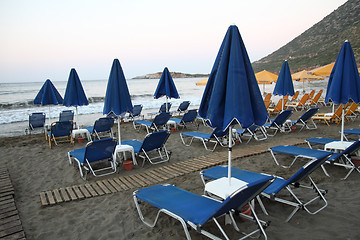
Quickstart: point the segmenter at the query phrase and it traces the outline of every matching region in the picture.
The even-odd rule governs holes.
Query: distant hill
[[[207,77],[210,75],[206,74],[192,74],[177,72],[170,72],[172,78],[194,78]],[[162,74],[162,72],[158,72],[156,73],[148,74],[141,76],[134,77],[133,79],[160,79]]]
[[[349,0],[322,20],[281,48],[267,56],[259,60],[252,63],[253,68],[255,73],[263,70],[267,70],[276,73],[280,71],[283,61],[288,60],[291,71],[295,72],[306,69],[311,69],[320,66],[328,64],[335,61],[337,56],[344,41],[349,40],[353,49],[358,68],[360,64],[360,0]]]

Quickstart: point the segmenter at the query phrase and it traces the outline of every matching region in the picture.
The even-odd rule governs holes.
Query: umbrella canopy
[[[118,59],[114,59],[109,78],[107,86],[103,111],[103,114],[108,114],[113,113],[117,116],[118,120],[118,139],[120,145],[121,143],[120,126],[120,122],[119,116],[123,113],[129,112],[132,113],[133,111],[133,107],[130,96],[125,77],[119,61]]]
[[[53,84],[49,79],[47,79],[38,93],[34,100],[34,104],[49,105],[56,105],[61,104],[63,103],[63,99]]]
[[[75,117],[79,116],[78,115],[78,106],[89,105],[88,100],[85,93],[78,75],[75,69],[73,68],[72,68],[68,79],[67,86],[65,92],[63,104],[64,105],[68,107],[71,106],[75,106],[76,108],[76,113]],[[77,124],[77,125],[79,129],[79,124]]]
[[[282,102],[284,103],[284,96],[288,95],[293,96],[294,94],[294,89],[291,74],[289,66],[287,61],[285,60],[280,71],[275,87],[273,91],[273,95],[278,95],[283,96],[283,100]],[[282,106],[282,110],[284,106],[285,105],[283,103]]]
[[[89,103],[81,83],[78,75],[75,69],[73,67],[70,72],[64,97],[63,104],[64,105],[68,107],[71,106],[75,106],[75,107],[79,106],[88,105]]]
[[[304,82],[307,81],[311,81],[324,80],[324,77],[313,75],[309,72],[305,70],[304,70],[297,72],[293,74],[292,75],[292,80],[294,81],[298,81],[303,82],[303,91],[305,91]]]
[[[271,72],[264,70],[255,74],[255,76],[257,80],[258,84],[263,84],[263,95],[265,91],[265,84],[271,84],[277,80],[278,76],[275,74]]]
[[[273,93],[275,95],[285,96],[288,95],[293,96],[294,94],[294,89],[291,74],[289,66],[287,61],[285,60],[280,71],[275,87]]]
[[[328,64],[312,70],[313,71],[311,71],[313,75],[320,76],[329,77],[334,66],[335,62]]]
[[[354,55],[350,42],[345,41],[342,46],[335,63],[333,68],[329,79],[326,93],[325,102],[328,103],[330,99],[336,104],[345,104],[351,99],[353,102],[358,103],[360,102],[360,79],[359,74],[355,60]],[[343,141],[344,115],[344,108],[343,111],[342,117],[341,136],[341,141]]]
[[[268,114],[257,82],[245,47],[237,26],[231,25],[228,29],[216,58],[208,81],[204,91],[199,109],[199,115],[207,121],[211,127],[218,127],[224,130],[229,129],[229,159],[228,176],[230,185],[231,171],[232,125],[239,123],[244,129],[254,124],[261,126],[267,121]]]
[[[157,88],[153,97],[157,99],[163,96],[166,96],[166,112],[168,112],[168,106],[167,102],[168,98],[179,98],[179,96],[176,88],[170,73],[167,67],[165,67],[163,71],[162,75],[157,86]]]
[[[50,105],[56,105],[61,104],[63,103],[63,99],[53,84],[49,79],[47,79],[38,93],[33,102],[35,103],[33,104],[49,105],[49,124],[51,124],[50,111]]]

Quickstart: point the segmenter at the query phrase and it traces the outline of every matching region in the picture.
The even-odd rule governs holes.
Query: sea
[[[24,135],[28,124],[29,114],[36,112],[44,112],[47,117],[47,121],[54,121],[58,119],[59,114],[62,110],[71,109],[75,111],[75,107],[67,107],[60,105],[41,106],[33,104],[33,100],[42,86],[44,82],[25,82],[23,83],[0,83],[0,137],[15,136]],[[89,105],[85,106],[81,106],[77,108],[78,116],[77,120],[82,125],[92,125],[96,119],[103,116],[102,114],[107,84],[107,80],[82,80],[82,84],[89,101]],[[165,102],[165,98],[154,99],[153,95],[156,89],[159,79],[128,79],[127,82],[133,105],[138,104],[143,104],[143,113],[155,112],[159,110],[161,104]],[[197,86],[196,83],[204,78],[173,78],[174,82],[180,97],[179,99],[168,99],[172,104],[171,110],[175,111],[182,101],[191,101],[190,108],[197,108],[200,104],[202,95],[206,86]],[[294,82],[294,86],[295,90],[308,91],[312,89],[318,90],[322,89],[326,90],[327,80],[304,82]],[[64,97],[67,81],[57,81],[53,83],[61,95]],[[258,85],[261,93],[272,92],[275,84],[269,85]],[[277,96],[273,96],[272,100],[276,101]]]

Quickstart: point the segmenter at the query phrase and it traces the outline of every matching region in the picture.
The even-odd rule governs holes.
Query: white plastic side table
[[[227,177],[223,177],[209,182],[205,184],[205,192],[209,193],[210,195],[214,195],[224,200],[225,199],[236,191],[244,189],[248,183],[244,181],[231,177],[231,184],[229,184],[229,180]]]
[[[350,145],[354,143],[355,142],[349,141],[334,141],[332,142],[331,142],[327,144],[325,144],[324,149],[325,150],[344,151],[342,150],[344,150],[350,146]]]
[[[130,152],[132,155],[132,160],[134,165],[138,165],[136,160],[133,147],[129,145],[117,145],[114,152],[114,157],[115,161],[117,161],[118,153],[120,152],[124,153],[123,154],[124,159],[126,159],[126,152]]]
[[[72,131],[72,136],[74,140],[75,138],[75,137],[79,135],[83,137],[86,135],[88,141],[89,141],[93,140],[91,139],[91,135],[89,131],[86,129],[76,129]]]

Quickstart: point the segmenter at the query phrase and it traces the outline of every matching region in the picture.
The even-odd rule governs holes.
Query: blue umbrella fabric
[[[63,104],[64,105],[68,107],[71,106],[75,106],[76,108],[76,117],[78,114],[78,106],[89,105],[88,100],[85,93],[78,75],[75,69],[73,67],[70,72],[64,97]],[[77,124],[77,125],[79,129],[79,124]]]
[[[55,87],[52,82],[48,79],[47,79],[38,93],[35,98],[33,102],[35,103],[33,104],[50,105],[55,105],[61,104],[63,103],[63,99],[60,94]],[[51,124],[50,111],[50,106],[49,107],[49,124]]]
[[[284,96],[288,95],[293,96],[294,94],[294,90],[293,83],[289,66],[287,60],[285,60],[280,71],[275,87],[273,91],[273,95],[278,95],[283,96],[283,99],[282,110],[284,106]]]
[[[154,95],[155,99],[157,99],[163,96],[166,96],[166,103],[168,102],[167,101],[168,98],[173,98],[178,99],[179,97],[177,90],[170,73],[167,67],[165,67],[163,71],[162,75],[157,86],[157,88]],[[167,103],[165,107],[167,108]],[[168,109],[165,110],[168,111]]]
[[[350,100],[356,103],[360,103],[360,79],[359,74],[353,51],[350,42],[345,41],[342,46],[335,63],[329,78],[325,100],[326,104],[330,100],[336,104],[346,104]],[[343,141],[344,115],[344,108],[343,111],[342,117],[341,136],[341,141]]]
[[[103,111],[103,114],[108,114],[112,113],[116,115],[118,119],[118,138],[119,144],[121,144],[120,127],[120,121],[119,116],[123,113],[129,112],[132,113],[133,111],[133,107],[130,96],[128,88],[124,74],[122,68],[118,59],[114,59],[109,78],[107,86]]]
[[[89,103],[82,85],[78,75],[75,69],[73,67],[70,72],[64,97],[63,104],[64,105],[68,107],[71,106],[76,106],[74,107],[88,105]]]
[[[231,173],[231,150],[232,138],[231,133],[233,125],[240,124],[244,129],[254,124],[262,126],[266,121],[268,116],[259,87],[244,44],[236,25],[231,25],[228,29],[216,58],[203,95],[199,109],[199,115],[212,127],[219,127],[225,130],[229,128],[229,159],[228,176],[230,185]]]

